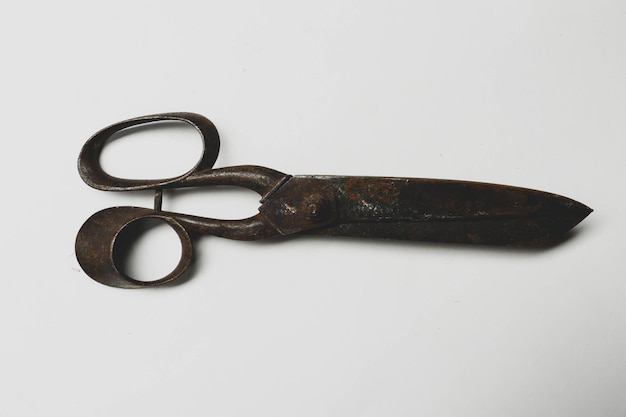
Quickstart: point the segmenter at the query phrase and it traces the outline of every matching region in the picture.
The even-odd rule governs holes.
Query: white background
[[[625,264],[626,4],[622,1],[353,1],[88,1],[8,2],[0,12],[0,104],[2,123],[2,271],[0,290],[0,416],[592,416],[626,416],[626,269]],[[117,205],[151,206],[150,193],[109,193],[90,189],[78,176],[75,163],[82,144],[100,128],[126,118],[165,111],[193,111],[209,117],[221,131],[222,151],[216,165],[258,164],[292,174],[331,174],[427,177],[486,181],[546,190],[576,199],[596,209],[567,242],[551,250],[537,251],[332,238],[303,238],[247,243],[209,237],[198,242],[195,275],[182,285],[152,290],[121,290],[100,285],[83,274],[74,256],[74,236],[85,219],[99,209]],[[180,144],[153,148],[147,135],[114,143],[104,162],[109,170],[177,169],[197,159],[198,142],[183,128],[172,132]],[[208,191],[165,195],[164,208],[212,216],[243,217],[255,213],[258,199],[249,192]],[[146,268],[159,264],[171,250],[166,246],[147,257]]]

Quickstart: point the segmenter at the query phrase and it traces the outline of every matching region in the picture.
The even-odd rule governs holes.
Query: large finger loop
[[[153,189],[167,186],[182,180],[196,171],[211,169],[217,158],[220,146],[219,134],[211,121],[203,116],[193,113],[163,113],[130,119],[114,124],[99,131],[88,140],[81,150],[78,160],[78,168],[81,178],[90,186],[97,189],[109,191],[124,191],[148,189]],[[202,137],[203,147],[202,156],[194,167],[182,175],[165,179],[142,180],[119,178],[105,172],[100,163],[100,157],[102,150],[107,142],[113,135],[131,127],[163,121],[176,121],[188,123],[195,128]]]

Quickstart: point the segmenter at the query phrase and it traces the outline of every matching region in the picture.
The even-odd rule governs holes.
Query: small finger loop
[[[192,262],[193,252],[191,239],[186,229],[174,219],[151,209],[132,207],[115,207],[100,211],[89,218],[79,230],[75,244],[76,256],[85,273],[98,282],[109,286],[121,288],[142,288],[162,285],[170,282],[182,276]],[[148,281],[143,281],[135,279],[126,274],[121,261],[129,247],[138,236],[137,222],[146,219],[156,219],[164,222],[174,230],[180,240],[181,248],[181,257],[176,266],[171,272],[159,279]]]

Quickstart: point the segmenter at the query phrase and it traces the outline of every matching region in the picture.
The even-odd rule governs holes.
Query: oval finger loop
[[[184,179],[193,173],[202,170],[210,170],[217,159],[220,146],[219,134],[211,121],[203,116],[193,113],[162,113],[129,119],[112,125],[99,131],[86,142],[81,151],[78,160],[78,167],[79,173],[84,182],[96,189],[112,191],[126,191],[159,188],[174,184]],[[120,178],[111,175],[105,172],[101,165],[100,156],[104,147],[111,137],[120,132],[131,127],[165,121],[176,121],[188,123],[196,129],[201,136],[203,145],[202,155],[194,167],[182,175],[164,179],[141,180]]]

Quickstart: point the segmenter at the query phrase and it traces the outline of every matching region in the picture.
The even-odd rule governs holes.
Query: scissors
[[[213,168],[220,146],[218,131],[211,121],[201,115],[192,113],[164,113],[134,118],[116,123],[99,131],[86,142],[79,155],[78,168],[81,177],[90,187],[107,191],[155,190],[154,208],[126,207],[107,208],[92,215],[79,230],[75,245],[77,259],[86,274],[104,285],[123,288],[138,288],[162,285],[178,278],[186,271],[193,259],[192,236],[210,235],[239,240],[256,240],[288,235],[322,235],[514,246],[544,246],[557,243],[562,236],[591,213],[592,209],[574,200],[551,193],[510,186],[463,181],[418,178],[290,175],[268,168],[253,165]],[[100,163],[100,154],[107,141],[116,133],[135,126],[164,121],[186,122],[197,130],[203,140],[203,152],[197,164],[187,172],[179,176],[165,179],[141,180],[117,178],[106,173]],[[171,226],[180,239],[182,250],[181,258],[174,270],[162,278],[151,281],[139,281],[125,274],[116,263],[115,251],[121,247],[120,234],[140,219],[159,219]],[[226,185],[250,189],[261,196],[259,212],[250,218],[239,220],[222,220],[162,211],[163,189]]]

